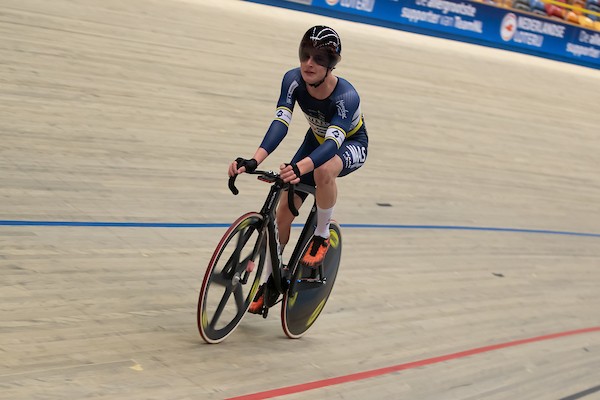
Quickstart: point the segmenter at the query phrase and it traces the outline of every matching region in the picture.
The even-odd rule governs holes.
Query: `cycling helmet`
[[[339,35],[331,28],[320,24],[309,29],[304,35],[301,41],[299,49],[299,54],[300,60],[306,60],[310,54],[310,49],[323,50],[324,57],[315,57],[315,61],[321,65],[329,69],[333,69],[341,59],[341,41]]]

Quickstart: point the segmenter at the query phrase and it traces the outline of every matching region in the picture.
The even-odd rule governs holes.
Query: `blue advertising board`
[[[276,0],[249,0],[260,3],[275,5],[346,19],[473,43],[525,53],[600,69],[600,33],[555,20],[513,10],[465,0]]]

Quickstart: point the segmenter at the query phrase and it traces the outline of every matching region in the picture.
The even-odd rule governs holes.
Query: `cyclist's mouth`
[[[307,77],[312,78],[316,77],[317,74],[316,71],[304,70],[301,72]]]

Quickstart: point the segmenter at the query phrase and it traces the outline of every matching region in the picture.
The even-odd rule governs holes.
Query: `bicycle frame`
[[[268,240],[267,250],[270,256],[275,287],[280,294],[284,294],[289,287],[290,271],[284,268],[282,257],[282,250],[280,245],[278,228],[276,222],[276,209],[283,191],[288,189],[288,205],[290,205],[290,211],[295,215],[299,215],[293,204],[293,195],[297,190],[314,196],[315,192],[315,187],[301,183],[295,185],[291,185],[284,183],[270,171],[257,171],[251,173],[259,175],[258,179],[272,184],[268,195],[261,209],[260,213],[264,218],[264,223],[261,228],[259,244],[253,251],[252,259],[255,259],[262,246],[263,241],[267,236]],[[290,258],[289,265],[294,265],[297,260],[301,256],[300,253],[310,238],[310,234],[316,224],[316,201],[312,206],[301,233]],[[230,189],[235,194],[239,193],[232,181],[230,179]]]
[[[261,212],[266,218],[266,228],[269,235],[269,249],[272,263],[275,259],[277,264],[273,266],[273,275],[276,289],[282,294],[289,288],[290,272],[287,268],[284,268],[282,257],[282,251],[279,240],[278,228],[275,219],[275,207],[268,207],[273,204],[277,204],[283,188],[278,188],[276,183],[271,188],[271,192],[267,198]],[[289,265],[295,265],[296,260],[300,258],[300,254],[306,243],[310,238],[310,234],[316,224],[316,204],[313,204],[289,261]],[[310,185],[298,184],[293,190],[300,191],[314,195],[316,189]]]

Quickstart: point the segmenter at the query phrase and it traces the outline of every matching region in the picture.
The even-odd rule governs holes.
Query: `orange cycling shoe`
[[[267,299],[266,306],[271,307],[276,304],[279,297],[279,293],[276,288],[273,279],[272,275],[268,278],[267,282],[262,284],[259,288],[252,302],[249,307],[248,312],[255,314],[262,314],[265,303],[265,289],[266,291]]]
[[[301,260],[301,263],[307,266],[312,267],[317,267],[322,263],[329,248],[330,243],[330,239],[314,235],[306,251]]]
[[[255,314],[261,314],[262,312],[263,307],[264,303],[264,285],[266,284],[262,284],[259,288],[255,297],[249,307],[248,312]]]

